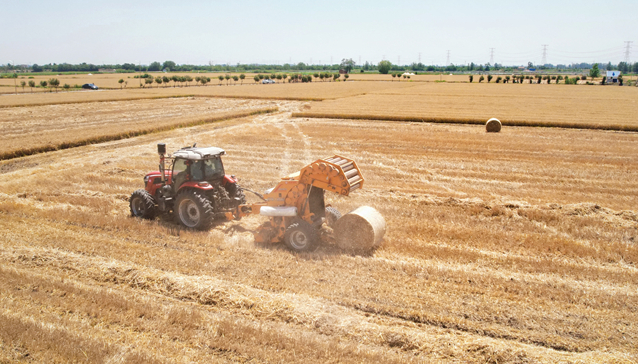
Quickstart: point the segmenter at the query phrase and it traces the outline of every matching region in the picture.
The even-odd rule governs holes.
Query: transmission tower
[[[450,65],[450,50],[447,50],[447,55],[446,66]]]
[[[493,65],[494,65],[494,52],[495,48],[490,48],[490,64]]]
[[[418,55],[418,62],[420,65],[421,61],[421,52],[419,52]]]
[[[541,64],[543,65],[547,64],[547,49],[548,45],[545,44],[541,46],[543,46],[542,57],[542,59]]]
[[[625,61],[628,65],[630,62],[631,48],[633,41],[625,41],[624,43],[626,44],[625,55]]]

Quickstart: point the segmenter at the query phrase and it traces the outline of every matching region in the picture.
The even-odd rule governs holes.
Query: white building
[[[619,71],[607,71],[606,78],[606,83],[610,84],[613,83],[618,83],[618,77],[620,76],[621,72]]]

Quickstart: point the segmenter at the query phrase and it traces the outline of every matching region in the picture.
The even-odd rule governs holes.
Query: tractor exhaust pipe
[[[159,167],[161,174],[163,184],[166,180],[165,175],[165,164],[166,144],[164,143],[158,143],[157,146],[158,153],[160,156],[160,162]]]

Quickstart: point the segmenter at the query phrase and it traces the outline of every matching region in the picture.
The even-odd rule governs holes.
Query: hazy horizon
[[[608,62],[617,63],[625,60],[626,42],[634,40],[638,31],[634,19],[638,13],[638,2],[626,0],[605,3],[577,1],[553,2],[542,0],[529,5],[502,1],[471,2],[467,1],[427,2],[398,1],[390,3],[378,1],[325,2],[314,4],[280,1],[266,3],[254,1],[177,3],[164,1],[141,1],[130,3],[121,1],[97,2],[66,1],[61,5],[40,0],[7,3],[3,7],[5,18],[0,28],[5,36],[0,39],[0,64],[22,64],[73,63],[114,64],[131,63],[147,65],[154,61],[172,60],[178,64],[278,64],[303,62],[307,64],[334,64],[345,58],[351,58],[358,64],[366,62],[377,63],[383,59],[402,64],[417,62],[440,65],[450,63],[460,65],[472,62],[483,64],[490,62],[493,47],[495,63],[509,65],[540,64],[543,57],[543,45],[547,45],[546,62],[553,64]],[[630,62],[635,62],[638,57],[632,46]]]

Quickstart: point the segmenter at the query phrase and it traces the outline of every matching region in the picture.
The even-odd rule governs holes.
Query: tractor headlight
[[[150,178],[149,176],[145,176],[144,179],[144,184],[146,185],[148,182]]]

